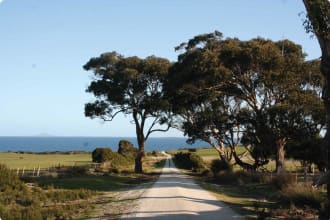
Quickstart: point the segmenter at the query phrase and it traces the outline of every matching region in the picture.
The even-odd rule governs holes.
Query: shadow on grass
[[[268,210],[279,207],[279,205],[274,197],[275,196],[271,194],[277,191],[272,184],[256,184],[234,185],[219,185],[203,182],[205,183],[200,184],[205,188],[219,195],[220,199],[231,207],[236,211],[242,215],[249,219],[257,219],[268,216]]]

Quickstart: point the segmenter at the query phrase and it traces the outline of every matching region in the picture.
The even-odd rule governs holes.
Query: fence
[[[54,176],[63,175],[67,174],[71,172],[76,168],[91,169],[97,169],[102,165],[98,163],[90,163],[88,164],[81,165],[67,166],[61,166],[60,164],[46,168],[42,168],[39,166],[32,169],[26,169],[25,167],[21,168],[14,169],[14,170],[18,176],[23,177],[33,177],[50,176]]]

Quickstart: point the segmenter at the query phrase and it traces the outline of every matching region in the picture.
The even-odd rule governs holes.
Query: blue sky
[[[97,119],[92,120],[84,117],[84,104],[94,98],[84,92],[90,80],[91,74],[81,68],[89,59],[105,52],[115,51],[126,56],[136,55],[142,57],[154,55],[175,61],[178,54],[174,51],[174,47],[198,34],[207,33],[219,30],[227,37],[235,37],[246,40],[259,36],[275,40],[287,38],[303,46],[303,50],[308,54],[308,59],[320,57],[321,53],[316,39],[305,33],[302,23],[303,16],[298,14],[305,11],[301,0],[115,0],[0,0],[0,136],[27,136],[45,133],[61,136],[136,136],[129,117],[121,116],[110,123],[103,123]],[[179,131],[172,130],[166,133],[158,133],[153,136],[183,136]]]

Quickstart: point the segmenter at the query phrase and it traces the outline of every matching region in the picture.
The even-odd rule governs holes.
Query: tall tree
[[[324,149],[325,160],[327,164],[328,177],[327,190],[328,203],[330,203],[330,173],[329,175],[330,167],[330,2],[327,0],[303,0],[307,13],[307,18],[305,22],[305,25],[307,32],[311,32],[315,34],[320,46],[322,54],[321,61],[321,71],[324,77],[325,81],[323,92],[323,97],[324,103],[326,110],[326,117],[327,131],[324,140],[325,140]],[[328,219],[330,216],[329,211],[328,213]]]
[[[168,120],[167,113],[168,107],[168,103],[164,98],[162,89],[164,80],[167,74],[170,63],[168,60],[152,56],[142,59],[135,56],[126,58],[114,52],[102,54],[98,57],[90,59],[83,67],[87,71],[92,70],[94,74],[93,79],[86,91],[93,94],[96,98],[95,102],[85,104],[85,116],[92,118],[98,117],[105,121],[111,121],[120,113],[131,116],[135,125],[137,141],[139,150],[135,160],[135,172],[142,173],[143,169],[142,165],[146,141],[151,134],[158,131],[167,131],[170,127],[170,122],[164,127],[156,126],[165,124]]]
[[[184,120],[183,127],[186,133],[192,138],[198,138],[208,142],[219,152],[221,158],[224,158],[224,145],[231,146],[232,152],[236,162],[245,168],[254,169],[265,162],[265,153],[257,153],[256,150],[261,150],[260,146],[272,146],[276,148],[278,173],[284,170],[284,153],[287,140],[292,137],[293,130],[300,129],[306,121],[290,117],[296,113],[296,109],[305,108],[299,102],[306,89],[304,85],[305,78],[303,73],[310,70],[305,62],[301,47],[288,40],[276,42],[259,38],[246,41],[228,38],[223,40],[220,31],[209,34],[199,35],[178,47],[185,50],[170,70],[169,79],[170,90],[174,91],[179,98],[174,99],[173,106],[179,106],[178,111]],[[238,139],[243,136],[246,141],[255,145],[253,154],[256,162],[252,165],[241,162],[229,140]],[[297,105],[287,105],[289,99],[295,100]],[[301,115],[306,118],[312,115]]]

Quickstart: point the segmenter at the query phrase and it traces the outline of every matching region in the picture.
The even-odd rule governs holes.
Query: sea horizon
[[[83,151],[90,152],[97,148],[105,147],[117,152],[119,140],[125,140],[130,141],[137,148],[137,142],[136,137],[111,137],[89,136],[0,136],[0,152],[48,152],[61,151],[65,152],[70,151]],[[146,151],[162,151],[173,150],[181,148],[188,148],[209,147],[209,144],[199,141],[192,145],[186,143],[187,138],[183,137],[149,137],[146,143],[145,148]]]

